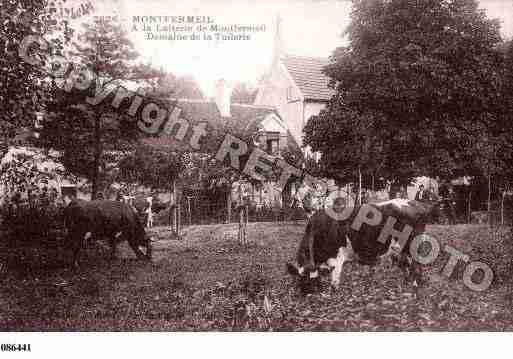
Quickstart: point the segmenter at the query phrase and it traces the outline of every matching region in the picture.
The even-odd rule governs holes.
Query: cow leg
[[[422,266],[414,260],[411,256],[407,256],[407,259],[409,264],[409,268],[410,280],[411,280],[414,287],[418,287],[421,283],[422,279]]]
[[[110,238],[109,242],[111,249],[111,260],[114,260],[116,257],[116,253],[117,243],[119,243],[119,239],[123,234],[123,232],[119,232],[114,235],[114,238]]]
[[[129,242],[130,247],[131,247],[135,254],[136,254],[137,258],[142,259],[147,259],[147,256],[140,250],[139,246],[133,243]]]
[[[333,268],[332,272],[331,273],[331,285],[336,289],[338,289],[340,284],[340,279],[342,271],[343,265],[347,257],[346,248],[342,247],[340,247],[337,254],[337,257],[328,264],[332,264]]]
[[[344,262],[346,261],[350,261],[355,259],[355,254],[351,242],[350,238],[346,236],[346,245],[339,248],[336,258],[328,260],[328,265],[332,266],[334,267],[331,274],[331,282],[332,286],[336,289],[339,287],[341,274]]]
[[[128,241],[128,243],[131,248],[136,255],[138,259],[148,259],[148,257],[141,251],[137,242],[133,238],[129,238]]]
[[[399,261],[399,266],[402,267],[403,271],[405,274],[405,279],[407,283],[412,283],[414,287],[418,287],[420,283],[422,275],[421,266],[413,260],[411,256],[407,254],[401,254]]]
[[[392,239],[389,245],[387,252],[384,254],[379,258],[380,265],[381,265],[386,268],[391,268],[393,264],[395,258],[402,256],[403,255],[399,255],[400,249],[400,244],[394,239]]]
[[[71,248],[72,252],[72,258],[73,262],[72,266],[75,268],[78,268],[79,262],[80,251],[86,242],[91,236],[91,232],[76,231],[68,233],[68,238],[67,240]]]
[[[74,241],[72,250],[73,266],[74,268],[78,268],[79,264],[78,262],[79,258],[80,250],[82,246],[82,240],[80,239],[78,239]]]

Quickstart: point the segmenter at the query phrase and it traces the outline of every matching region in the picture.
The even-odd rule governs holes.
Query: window
[[[267,132],[266,134],[266,138],[265,147],[266,145],[265,151],[273,155],[279,155],[279,133],[275,132]]]
[[[267,141],[267,146],[266,151],[269,153],[273,155],[277,155],[279,153],[278,144],[278,140],[276,139],[272,139]]]

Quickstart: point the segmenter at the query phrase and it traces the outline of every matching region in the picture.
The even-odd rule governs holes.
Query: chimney
[[[275,65],[280,59],[283,56],[284,52],[284,45],[282,35],[282,19],[279,13],[276,18],[275,30],[274,39],[273,60],[273,65]]]
[[[230,109],[231,101],[231,96],[233,89],[224,79],[221,79],[216,82],[214,98],[215,102],[222,117],[231,117]]]

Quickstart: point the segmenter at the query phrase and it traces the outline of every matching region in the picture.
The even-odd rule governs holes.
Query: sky
[[[222,78],[232,83],[240,81],[256,84],[258,79],[268,68],[272,59],[276,18],[281,16],[282,47],[285,52],[296,55],[328,57],[336,47],[345,45],[347,40],[341,37],[350,20],[351,2],[346,0],[238,0],[184,0],[180,1],[158,0],[91,0],[97,15],[118,15],[129,32],[131,38],[144,61],[162,67],[176,75],[189,75],[194,77],[207,97],[212,95],[215,81]],[[264,26],[266,31],[252,32],[247,40],[184,40],[153,40],[145,39],[145,34],[138,23],[135,30],[133,16],[209,16],[218,25]],[[513,0],[479,0],[480,7],[484,8],[489,18],[498,18],[502,24],[502,35],[507,38],[513,37]],[[74,0],[66,2],[67,6],[76,6],[85,0]],[[167,32],[157,32],[153,23],[152,34],[163,34]],[[179,34],[191,34],[185,31]]]

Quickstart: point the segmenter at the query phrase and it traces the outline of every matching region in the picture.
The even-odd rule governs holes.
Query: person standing
[[[450,224],[456,224],[457,217],[456,212],[456,195],[453,188],[449,187],[448,191],[447,204],[449,214],[449,218]]]
[[[415,196],[415,200],[420,201],[427,200],[427,194],[424,188],[424,185],[421,184],[419,187],[419,189],[416,194]]]
[[[145,209],[146,219],[146,227],[150,228],[153,227],[153,218],[152,203],[152,199],[154,199],[150,196],[146,198],[147,206],[146,211]]]

